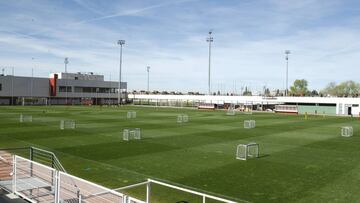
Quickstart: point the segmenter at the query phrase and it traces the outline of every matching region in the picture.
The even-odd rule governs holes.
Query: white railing
[[[174,185],[156,180],[150,179],[147,180],[147,181],[127,186],[115,189],[114,190],[118,191],[122,191],[128,189],[135,188],[141,186],[146,185],[146,201],[137,200],[146,203],[150,203],[151,201],[151,185],[154,184],[160,185],[166,187],[180,191],[192,194],[196,196],[198,196],[202,198],[202,202],[205,203],[209,200],[213,200],[225,203],[237,203],[234,201],[230,200],[219,197],[201,192],[196,191],[191,189],[187,189],[187,188]],[[242,202],[246,202],[248,201],[244,201]]]
[[[54,202],[56,197],[56,185],[57,183],[56,170],[47,166],[38,163],[15,155],[13,163],[13,177],[12,192],[18,195],[31,202]]]
[[[13,180],[9,180],[12,186],[10,191],[27,200],[32,203],[46,203],[50,202],[59,203],[67,202],[76,203],[151,203],[151,198],[156,198],[156,196],[152,197],[151,189],[152,185],[158,185],[194,195],[201,198],[203,203],[210,201],[216,201],[226,203],[237,203],[234,201],[190,189],[151,179],[144,182],[116,189],[110,189],[80,178],[36,162],[16,155],[13,155],[13,164],[11,176]],[[136,187],[146,185],[146,199],[142,200],[126,195],[122,192],[117,192]],[[2,186],[1,179],[0,181],[0,187]]]
[[[145,203],[145,202],[123,194],[114,190],[110,189],[80,178],[52,168],[42,164],[14,155],[13,158],[12,183],[12,192],[32,203],[47,203],[51,202],[58,203],[68,202],[75,203]]]

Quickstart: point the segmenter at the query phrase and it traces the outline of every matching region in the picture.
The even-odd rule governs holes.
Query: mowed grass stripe
[[[38,107],[4,108],[0,107],[0,112],[11,113],[1,116],[5,120],[0,126],[5,130],[0,132],[0,146],[9,146],[35,144],[57,152],[68,170],[77,175],[108,186],[121,186],[141,181],[149,177],[161,178],[209,191],[240,199],[245,199],[257,202],[321,202],[330,202],[326,195],[339,198],[335,201],[355,200],[360,195],[347,193],[348,185],[355,185],[360,174],[355,170],[360,160],[358,140],[359,121],[349,118],[311,116],[305,121],[304,116],[288,115],[278,115],[266,113],[247,115],[226,116],[224,111],[205,112],[186,109],[160,109],[131,107],[111,108],[89,107]],[[260,144],[263,157],[242,162],[235,159],[235,151],[237,143],[246,143],[254,140]],[[121,136],[124,127],[142,127],[144,139],[140,141],[123,142]],[[78,121],[78,129],[59,131],[57,120],[61,118],[72,119]],[[340,128],[344,125],[353,125],[355,132],[354,138],[340,138]],[[35,122],[18,124],[18,116],[12,113],[21,113],[32,114]],[[249,130],[243,128],[243,120],[252,119],[257,120],[257,128]],[[190,122],[185,124],[176,123],[177,114],[185,113],[189,115]],[[137,119],[126,119],[126,113],[133,110],[137,111]],[[346,183],[337,177],[348,177]],[[337,184],[344,184],[343,187],[333,187]],[[160,199],[166,200],[166,196]]]

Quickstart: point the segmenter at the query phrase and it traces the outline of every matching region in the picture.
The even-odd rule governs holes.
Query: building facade
[[[349,116],[360,116],[360,98],[323,97],[274,97],[252,96],[232,96],[186,95],[152,95],[130,94],[128,98],[136,104],[166,106],[166,105],[173,106],[190,106],[195,107],[201,104],[215,104],[218,106],[228,106],[224,104],[243,104],[252,105],[254,109],[263,110],[271,109],[274,110],[276,106],[280,106],[291,107],[293,113],[302,114],[317,114]]]
[[[36,105],[57,104],[61,105],[70,104],[99,104],[118,104],[119,90],[119,82],[105,81],[103,75],[98,75],[91,73],[52,73],[49,78],[29,77],[24,77],[8,75],[6,76],[0,76],[0,105],[24,105],[31,104]],[[126,92],[127,86],[127,82],[121,82],[121,96],[122,102],[125,102],[127,97]]]

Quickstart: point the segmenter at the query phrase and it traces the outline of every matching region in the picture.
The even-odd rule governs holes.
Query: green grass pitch
[[[215,194],[220,194],[239,202],[243,200],[251,202],[358,202],[360,198],[360,121],[354,118],[311,116],[306,120],[301,115],[280,115],[268,113],[255,113],[251,115],[227,116],[224,111],[203,111],[186,109],[152,108],[127,106],[118,108],[104,107],[0,107],[0,147],[38,146],[55,152],[69,173],[73,174],[111,188],[123,186],[143,181],[150,177],[188,186]],[[255,141],[260,144],[260,158],[243,161],[235,159],[236,145]],[[155,187],[153,192],[157,194],[153,202],[174,202],[179,201],[198,202],[195,198],[159,187]],[[122,141],[122,129],[137,127],[142,129],[142,141]],[[74,119],[78,128],[74,130],[59,130],[60,119]],[[340,136],[340,127],[347,125],[354,126],[354,137],[346,138]],[[256,129],[243,129],[243,121],[249,119],[256,120]],[[33,123],[19,123],[19,114],[33,115]],[[189,123],[180,124],[175,121],[180,113],[189,114]],[[143,187],[128,192],[143,199]],[[126,119],[126,113],[133,110],[137,112],[137,119]]]

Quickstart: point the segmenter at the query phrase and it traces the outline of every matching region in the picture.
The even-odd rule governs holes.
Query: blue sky
[[[154,90],[207,91],[208,46],[206,40],[208,29],[213,29],[212,90],[239,91],[242,86],[249,86],[253,91],[260,90],[264,86],[283,89],[285,82],[285,61],[284,50],[288,49],[292,51],[289,61],[289,80],[305,78],[309,81],[310,88],[320,89],[330,82],[338,82],[351,79],[359,82],[360,68],[360,1],[334,0],[179,0],[69,0],[65,1],[25,0],[12,1],[2,0],[0,4],[0,67],[6,67],[15,67],[15,75],[30,75],[33,67],[35,76],[47,77],[50,72],[59,72],[64,70],[63,59],[68,56],[70,61],[68,68],[69,72],[93,72],[105,75],[107,79],[118,80],[119,48],[116,43],[118,39],[126,40],[123,58],[123,79],[129,82],[129,89],[146,89],[146,67],[151,65],[150,76],[150,87]],[[8,68],[5,72],[12,73]]]

